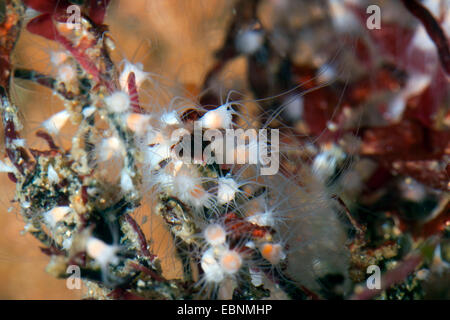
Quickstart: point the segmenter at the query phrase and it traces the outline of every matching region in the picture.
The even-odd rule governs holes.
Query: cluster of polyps
[[[284,252],[284,247],[279,243],[274,242],[269,227],[248,222],[252,219],[245,219],[239,218],[235,213],[227,213],[220,223],[216,221],[207,225],[202,232],[202,237],[205,243],[200,260],[201,267],[204,272],[199,284],[209,286],[207,285],[217,286],[228,279],[239,281],[239,274],[243,272],[249,272],[253,284],[257,286],[262,285],[255,279],[263,277],[262,271],[266,268],[267,264],[274,266],[278,265],[286,256]],[[262,256],[263,260],[257,257]]]
[[[242,189],[253,180],[241,180],[233,170],[219,167],[211,170],[204,158],[188,163],[183,162],[173,149],[183,142],[183,136],[193,134],[192,122],[183,119],[181,112],[170,110],[149,114],[140,107],[137,90],[147,76],[141,66],[125,62],[123,70],[119,77],[120,88],[99,99],[96,104],[83,109],[84,118],[95,116],[97,112],[103,118],[113,120],[119,130],[108,129],[101,141],[95,146],[95,158],[98,163],[113,162],[122,165],[119,181],[123,194],[139,190],[135,176],[143,176],[144,184],[142,190],[143,195],[156,192],[181,202],[191,216],[194,222],[201,221],[210,225],[202,233],[204,240],[199,243],[203,253],[199,262],[204,272],[206,281],[218,283],[230,276],[234,276],[242,268],[244,258],[249,257],[252,250],[259,251],[260,255],[272,264],[278,264],[284,257],[283,249],[280,244],[272,243],[269,229],[274,225],[273,218],[269,213],[266,218],[250,217],[243,212],[230,214],[232,210],[243,204],[249,195]],[[204,129],[223,130],[232,128],[234,110],[229,102],[212,110],[203,112],[198,121]],[[115,248],[89,238],[86,242],[88,255],[97,260],[104,270],[108,263],[116,264]],[[51,134],[58,134],[70,117],[70,112],[65,110],[55,114],[42,124]],[[134,161],[143,172],[135,172],[126,161],[128,152],[134,155]],[[194,228],[191,233],[183,234],[183,240],[188,241],[202,228]],[[132,145],[119,134],[120,129],[132,136]],[[209,218],[218,219],[226,224],[209,223]],[[258,239],[258,245],[254,244],[254,238]],[[271,224],[261,222],[270,220]],[[105,250],[93,250],[98,247]],[[65,78],[59,80],[65,82]],[[207,244],[205,249],[203,242]]]
[[[228,278],[236,279],[239,271],[246,267],[258,268],[258,263],[277,265],[286,257],[282,243],[274,241],[273,233],[276,222],[276,215],[265,211],[249,214],[238,208],[244,208],[250,194],[244,188],[253,183],[255,179],[242,179],[232,170],[220,167],[213,169],[207,165],[207,159],[200,158],[188,163],[183,162],[174,150],[177,145],[181,144],[183,135],[191,135],[193,131],[192,122],[183,120],[183,115],[174,110],[162,112],[158,115],[119,110],[122,114],[122,118],[128,129],[135,133],[136,142],[143,159],[142,164],[144,183],[155,189],[158,193],[181,202],[194,223],[207,224],[205,228],[196,227],[189,233],[176,233],[184,241],[191,242],[200,229],[203,229],[198,244],[202,252],[199,263],[203,271],[202,282],[217,284]],[[198,121],[204,129],[225,130],[233,127],[233,114],[237,114],[229,102],[202,114]],[[124,73],[134,69],[127,63]],[[144,193],[149,190],[148,186],[144,186]],[[121,79],[127,78],[121,74]]]
[[[242,265],[242,258],[239,252],[235,250],[230,250],[226,241],[226,230],[219,224],[214,223],[207,226],[203,233],[204,238],[208,245],[201,258],[201,266],[205,274],[205,279],[207,282],[218,283],[222,282],[227,275],[233,275],[238,272]]]
[[[195,124],[199,123],[204,130],[216,130],[222,132],[236,127],[237,104],[228,102],[210,111],[195,107],[193,113],[197,121],[193,121],[182,108],[147,112],[140,102],[138,92],[149,75],[141,67],[124,61],[122,72],[116,72],[115,65],[96,60],[104,56],[111,48],[105,38],[78,40],[90,49],[83,54],[75,43],[61,36],[56,38],[68,52],[52,55],[52,64],[57,68],[54,91],[64,99],[66,109],[55,114],[41,125],[48,131],[49,152],[41,154],[41,160],[50,161],[48,154],[58,154],[62,160],[58,167],[54,162],[44,167],[42,161],[39,179],[34,186],[48,189],[66,178],[72,182],[63,198],[56,201],[52,198],[43,206],[37,196],[29,201],[36,201],[26,206],[30,217],[36,216],[54,234],[61,235],[61,241],[56,241],[57,251],[69,264],[78,253],[85,252],[89,266],[96,265],[111,278],[123,271],[130,253],[119,255],[122,249],[136,252],[133,262],[138,264],[145,260],[145,266],[154,267],[145,239],[133,222],[128,221],[128,212],[137,207],[142,197],[151,197],[157,204],[155,212],[162,215],[177,242],[187,244],[180,250],[192,250],[189,263],[199,266],[200,283],[218,285],[229,279],[239,280],[249,279],[238,275],[249,274],[255,286],[261,285],[262,272],[286,259],[286,246],[279,231],[279,215],[276,208],[268,209],[263,205],[257,208],[252,201],[256,198],[269,201],[273,187],[256,174],[258,164],[225,164],[212,162],[194,153],[192,161],[186,162],[179,158],[176,147],[184,143],[183,137],[195,134]],[[64,151],[53,144],[50,135],[58,135],[68,120],[79,125],[70,150]],[[19,184],[26,180],[27,171],[16,161],[23,153],[11,153],[11,163],[0,163],[0,170],[21,176]],[[249,144],[234,150],[237,159],[242,155],[260,157],[260,152],[270,149],[264,141],[262,147],[252,140]],[[109,223],[114,224],[122,237],[112,244],[105,233]],[[10,130],[7,136],[8,148],[20,148],[22,144],[15,131]],[[14,129],[14,123],[7,119],[6,124]],[[259,164],[266,164],[266,159],[258,159]],[[240,49],[244,52],[252,52],[252,48]],[[97,223],[101,228],[94,230]]]

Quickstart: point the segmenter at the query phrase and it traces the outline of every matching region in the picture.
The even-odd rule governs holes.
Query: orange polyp
[[[145,130],[145,126],[149,124],[148,123],[149,117],[146,116],[138,113],[133,113],[129,114],[126,121],[127,121],[127,127],[134,132],[141,132]]]
[[[205,193],[205,192],[202,186],[200,185],[195,185],[193,189],[190,192],[191,196],[192,196],[197,199],[199,199],[203,197]]]
[[[208,234],[212,240],[216,240],[220,238],[222,235],[222,233],[218,230],[214,230],[213,232]]]
[[[63,64],[65,65],[61,65],[58,70],[58,75],[61,81],[62,80],[64,82],[68,82],[74,80],[76,77],[76,72],[72,66],[68,64]]]
[[[224,253],[221,258],[220,263],[225,272],[232,274],[238,271],[240,268],[242,264],[242,260],[239,254],[235,251],[229,251],[225,253]]]
[[[210,126],[213,128],[220,128],[221,124],[221,117],[218,115],[213,115],[210,120],[211,120]]]
[[[208,226],[205,230],[205,238],[209,244],[213,245],[219,245],[224,243],[226,239],[226,235],[225,231],[220,225],[216,224],[213,224]]]
[[[261,251],[262,256],[268,260],[272,256],[273,252],[274,249],[272,244],[268,243],[267,243],[263,245]]]
[[[278,264],[282,257],[282,249],[281,245],[277,244],[266,243],[264,244],[263,244],[260,250],[261,251],[261,255],[267,260],[273,264]]]

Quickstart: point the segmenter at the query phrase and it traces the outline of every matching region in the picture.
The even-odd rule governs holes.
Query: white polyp
[[[13,166],[11,165],[9,165],[4,162],[0,160],[0,172],[9,173],[13,173],[15,171]]]
[[[64,64],[58,67],[58,79],[63,82],[69,82],[73,81],[76,77],[76,71],[72,65],[68,64]]]
[[[173,192],[172,188],[174,183],[174,176],[171,174],[164,171],[158,171],[158,173],[153,177],[152,178],[152,182],[169,192]]]
[[[96,110],[97,109],[93,106],[89,106],[87,107],[82,110],[82,114],[84,118],[87,118],[91,116]]]
[[[193,206],[198,208],[203,206],[208,207],[210,206],[211,195],[207,192],[206,192],[201,183],[201,181],[199,177],[188,175],[191,173],[185,171],[178,174],[174,177],[174,191],[177,196],[184,202],[191,204]]]
[[[133,72],[135,76],[136,87],[139,88],[145,79],[146,80],[148,77],[148,73],[143,71],[143,66],[141,63],[133,64],[128,61],[124,60],[124,67],[119,77],[119,82],[120,86],[124,91],[128,92],[128,79],[129,75]]]
[[[157,144],[153,146],[147,147],[145,153],[146,161],[149,165],[149,169],[152,170],[156,168],[160,162],[171,157],[171,149],[172,145],[166,142],[165,143]]]
[[[440,1],[432,0],[423,0],[422,3],[435,17],[440,17],[441,15],[441,3]]]
[[[54,184],[59,182],[60,180],[59,175],[57,173],[54,169],[52,165],[50,164],[48,167],[47,174],[49,182]]]
[[[407,179],[402,180],[399,186],[402,196],[406,199],[415,202],[419,202],[423,201],[427,194],[426,190],[424,186],[418,182],[410,178],[405,178]]]
[[[395,121],[399,121],[401,118],[406,107],[406,104],[409,99],[410,98],[419,94],[428,87],[431,81],[431,77],[429,75],[418,73],[413,73],[409,78],[407,82],[405,87],[397,94],[391,100],[388,105],[387,111],[385,116],[388,120]]]
[[[60,206],[52,209],[44,213],[43,212],[43,216],[45,223],[51,227],[49,228],[54,228],[58,222],[62,221],[67,214],[71,211],[71,208],[67,206]]]
[[[126,115],[126,123],[128,128],[139,135],[142,135],[150,126],[150,121],[151,117],[150,115],[135,113],[130,113]]]
[[[331,81],[335,79],[336,77],[336,71],[334,67],[332,65],[328,64],[323,64],[318,70],[316,75],[317,79],[320,83],[326,83]]]
[[[438,244],[435,248],[431,265],[431,269],[432,271],[436,271],[439,275],[443,275],[441,274],[444,273],[449,269],[450,269],[450,263],[449,263],[442,259],[442,249],[440,244]]]
[[[236,37],[235,44],[236,48],[240,53],[247,54],[253,54],[257,52],[261,47],[264,41],[264,36],[262,31],[256,30],[246,30],[238,33]]]
[[[229,250],[227,249],[221,254],[219,262],[222,269],[226,274],[230,274],[230,275],[234,274],[241,268],[242,264],[242,259],[238,252],[234,250]]]
[[[13,139],[12,142],[13,145],[17,147],[24,147],[26,146],[26,142],[25,139]]]
[[[245,247],[252,249],[255,249],[256,247],[254,242],[252,241],[248,241],[245,245]]]
[[[268,211],[261,213],[257,213],[250,216],[246,218],[247,221],[253,224],[263,227],[268,226],[273,227],[275,224],[275,219],[274,219],[272,211],[268,210]]]
[[[121,177],[120,181],[121,189],[125,192],[133,191],[134,187],[131,176],[129,174],[126,169],[123,169],[121,173]]]
[[[105,103],[107,107],[108,110],[113,113],[123,113],[129,111],[130,107],[130,98],[128,94],[126,92],[122,91],[116,91],[109,96],[105,98]]]
[[[346,6],[345,0],[329,0],[329,6],[333,24],[338,31],[344,32],[348,32],[357,29],[359,26],[359,22],[355,16]]]
[[[405,87],[402,91],[402,93],[405,97],[406,99],[415,95],[419,94],[428,87],[431,81],[431,76],[426,74],[419,73],[415,73],[410,75],[407,82]]]
[[[205,239],[207,243],[213,246],[223,245],[225,243],[226,239],[226,232],[224,228],[221,225],[217,224],[211,224],[204,230],[203,234]]]
[[[413,46],[425,51],[434,52],[435,48],[435,44],[429,36],[425,28],[421,25],[419,25],[416,30],[413,37],[411,42]]]
[[[181,123],[181,121],[177,112],[175,111],[171,111],[162,114],[160,120],[167,125],[176,125]]]
[[[172,160],[172,161],[168,166],[167,168],[169,169],[173,176],[177,175],[180,170],[182,170],[184,164],[182,160]]]
[[[342,150],[338,147],[333,144],[330,146],[326,146],[323,151],[318,154],[314,159],[312,166],[313,171],[317,178],[324,181],[333,175],[339,163],[345,159],[345,155]]]
[[[284,101],[283,108],[283,117],[284,117],[291,121],[297,121],[301,119],[302,119],[304,111],[304,99],[301,95],[293,96],[292,95],[287,97]]]
[[[388,104],[386,113],[385,114],[385,118],[391,121],[396,121],[400,120],[406,107],[406,100],[403,94],[396,94],[391,100]]]
[[[120,156],[124,153],[125,149],[123,144],[121,140],[118,138],[114,136],[113,136],[103,140],[100,145],[99,154],[99,159],[102,161],[106,161],[110,159],[115,156]]]
[[[109,245],[99,239],[94,237],[87,238],[86,247],[86,251],[89,256],[94,259],[100,266],[105,267],[110,264],[118,264],[119,259],[116,255],[119,249],[117,246]]]
[[[71,247],[73,242],[73,238],[71,237],[64,239],[62,243],[62,248],[65,250],[69,250]]]
[[[166,139],[161,132],[152,128],[148,128],[150,129],[146,132],[146,144],[150,145],[154,145],[163,143],[167,143]]]
[[[67,122],[70,117],[70,113],[66,110],[63,110],[55,114],[45,121],[43,122],[43,126],[49,133],[54,134],[58,134],[62,128]]]
[[[182,165],[181,161],[179,161],[171,160],[163,169],[156,172],[152,177],[151,181],[156,185],[162,188],[168,192],[171,193],[173,192],[174,181],[174,177],[178,171],[180,164],[182,167]]]
[[[62,64],[66,61],[68,57],[67,53],[60,51],[56,51],[58,52],[51,52],[50,56],[50,60],[53,65],[58,66]]]
[[[201,266],[204,272],[205,280],[208,282],[213,282],[218,283],[224,280],[224,272],[215,257],[213,248],[211,248],[209,249],[203,253],[201,260]]]
[[[239,191],[238,186],[238,185],[234,179],[225,177],[220,177],[218,180],[218,194],[217,196],[219,204],[223,204],[227,203],[231,201],[235,198],[235,194]]]
[[[21,207],[25,209],[27,209],[31,207],[31,203],[27,201],[25,201],[21,203]]]
[[[22,234],[24,234],[30,232],[36,231],[36,229],[33,225],[32,223],[26,223],[23,229]]]
[[[232,124],[232,116],[233,110],[229,104],[225,104],[213,110],[207,112],[200,118],[201,124],[203,128],[212,129],[224,129],[231,128]]]
[[[336,168],[336,161],[330,154],[326,153],[319,153],[314,159],[312,168],[317,177],[323,180],[331,176],[334,172]]]
[[[249,271],[251,279],[252,284],[256,287],[258,287],[262,285],[263,283],[263,274],[261,271],[253,269],[254,268],[249,268]]]

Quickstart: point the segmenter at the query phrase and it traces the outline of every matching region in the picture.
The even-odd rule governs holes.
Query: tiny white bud
[[[209,129],[224,129],[231,128],[232,122],[232,116],[233,110],[229,103],[219,107],[213,110],[208,111],[200,119],[202,127]]]
[[[43,214],[44,221],[52,228],[54,228],[58,222],[62,221],[67,214],[71,211],[71,208],[67,206],[60,206],[52,209],[48,211]]]
[[[224,204],[229,202],[233,200],[235,197],[236,192],[238,192],[238,186],[236,182],[231,178],[221,177],[220,179],[219,177],[218,188],[218,200],[219,204]]]
[[[58,183],[60,180],[58,173],[54,170],[53,166],[50,164],[48,167],[47,173],[48,179],[51,183]]]
[[[43,122],[43,126],[49,133],[54,134],[58,134],[62,128],[67,122],[70,116],[70,114],[67,110],[63,110],[55,114],[45,121]]]
[[[116,91],[109,96],[105,98],[105,103],[109,111],[115,113],[120,113],[127,112],[130,108],[130,98],[128,94],[126,92],[122,91]]]

